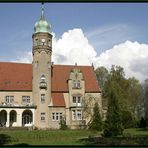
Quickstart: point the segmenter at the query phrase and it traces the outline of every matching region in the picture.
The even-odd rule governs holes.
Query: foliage
[[[91,122],[89,126],[89,129],[94,130],[96,130],[101,131],[102,129],[102,123],[103,125],[102,120],[100,113],[98,103],[95,103],[93,110],[93,114]]]
[[[133,120],[138,114],[138,107],[141,101],[142,97],[142,90],[141,85],[139,81],[133,77],[134,78],[127,78],[125,77],[125,73],[123,68],[119,66],[115,66],[113,65],[110,70],[110,71],[105,70],[105,68],[101,67],[96,69],[96,73],[99,83],[103,84],[102,90],[103,92],[102,99],[103,97],[103,102],[102,104],[107,106],[109,100],[108,100],[110,93],[110,89],[111,91],[114,86],[114,91],[116,94],[118,98],[119,106],[123,111],[128,111],[130,115],[131,113]],[[105,76],[103,78],[102,74],[104,71]],[[123,118],[125,118],[124,116]]]
[[[143,104],[142,105],[144,106],[142,106],[144,109],[144,114],[146,122],[146,126],[148,127],[148,79],[146,79],[143,85]]]
[[[115,91],[115,88],[112,88],[111,92],[110,90],[110,95],[108,99],[108,107],[106,120],[104,125],[104,129],[103,133],[105,137],[110,137],[120,135],[123,133],[123,128],[121,118],[121,112],[119,106],[118,97]]]
[[[60,129],[63,130],[67,130],[68,128],[67,124],[66,126],[66,122],[65,118],[63,118],[61,119],[59,125],[60,123]]]
[[[146,121],[142,116],[139,123],[139,128],[145,128],[146,126]]]
[[[135,127],[135,122],[136,124],[135,120],[132,115],[131,112],[124,110],[122,111],[121,112],[121,116],[122,118],[121,119],[123,126],[125,129]]]
[[[88,128],[92,118],[93,118],[93,109],[96,102],[99,103],[98,100],[98,98],[93,96],[94,95],[88,94],[86,96],[85,94],[82,98],[82,115],[84,120],[85,118],[85,127]]]
[[[101,88],[101,91],[104,95],[104,90],[105,84],[107,80],[108,75],[108,71],[105,67],[101,66],[103,67],[99,67],[95,70],[97,79],[99,83]]]

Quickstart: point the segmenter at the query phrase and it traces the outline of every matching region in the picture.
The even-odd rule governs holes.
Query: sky
[[[92,62],[95,68],[99,66],[105,66],[108,70],[113,65],[118,65],[124,68],[126,77],[134,77],[140,80],[141,82],[148,78],[148,3],[44,3],[45,11],[44,11],[46,20],[51,24],[53,37],[53,46],[52,61],[56,64],[65,64],[72,65],[76,63],[79,65],[92,65]],[[41,3],[0,3],[0,34],[1,32],[0,41],[0,62],[15,62],[32,63],[32,35],[34,31],[34,25],[36,21],[38,21],[41,15]]]

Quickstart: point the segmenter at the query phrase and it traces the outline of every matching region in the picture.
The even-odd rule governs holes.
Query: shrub
[[[67,130],[68,128],[68,126],[66,124],[66,120],[63,118],[61,119],[59,125],[60,123],[60,129],[63,130]]]

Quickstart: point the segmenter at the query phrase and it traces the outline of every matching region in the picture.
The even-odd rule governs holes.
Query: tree
[[[85,124],[86,128],[89,128],[89,124],[90,125],[93,118],[94,112],[94,107],[97,102],[97,104],[99,103],[100,108],[100,112],[98,113],[102,114],[101,110],[102,108],[101,109],[102,105],[102,102],[100,98],[101,96],[96,97],[96,96],[91,95],[93,94],[85,94],[82,98],[82,118],[85,119]]]
[[[108,71],[105,67],[101,66],[102,67],[99,67],[95,70],[96,76],[101,88],[101,91],[104,95],[104,90],[105,84],[107,80],[108,75]]]
[[[95,105],[93,109],[93,114],[90,125],[89,124],[89,129],[94,130],[96,130],[101,131],[102,129],[102,124],[103,126],[102,120],[99,109],[98,103],[95,103]]]
[[[146,79],[143,85],[143,102],[142,106],[143,104],[142,108],[143,106],[144,115],[146,122],[146,126],[148,126],[148,79]]]
[[[107,116],[104,126],[104,130],[103,132],[105,137],[110,137],[120,135],[122,134],[124,129],[123,128],[122,122],[121,119],[121,110],[120,112],[118,97],[116,93],[115,87],[112,87],[112,91],[111,89],[110,94],[108,100],[108,105]],[[117,84],[112,84],[112,86],[115,85]]]
[[[126,110],[122,110],[121,113],[121,119],[124,129],[129,128],[135,127],[135,122],[134,118],[131,113],[131,112]]]

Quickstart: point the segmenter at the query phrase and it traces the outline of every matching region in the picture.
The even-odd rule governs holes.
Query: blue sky
[[[57,40],[61,38],[64,33],[74,29],[78,28],[82,30],[84,35],[88,40],[89,44],[93,47],[97,55],[98,56],[117,45],[121,44],[127,41],[136,42],[140,44],[148,44],[148,3],[45,3],[45,18],[50,22],[52,26],[52,30],[55,34]],[[39,20],[41,13],[41,3],[0,3],[0,30],[1,34],[0,45],[0,61],[11,61],[16,60],[24,54],[32,50],[32,38],[33,28],[36,21]]]

